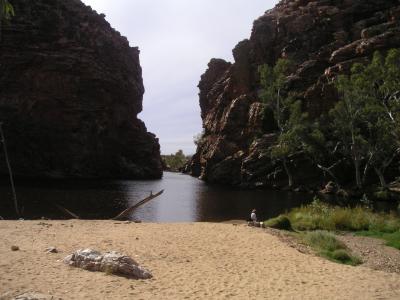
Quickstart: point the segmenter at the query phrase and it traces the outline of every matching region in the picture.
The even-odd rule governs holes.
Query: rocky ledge
[[[138,48],[129,46],[129,42],[110,26],[104,18],[78,0],[34,0],[12,0],[16,15],[10,22],[2,27],[0,50],[0,120],[4,122],[4,128],[13,169],[17,176],[51,177],[62,178],[68,177],[143,178],[160,178],[162,174],[159,144],[154,134],[148,133],[144,123],[136,117],[141,111],[144,90]],[[4,158],[1,150],[0,155],[0,173],[5,174]]]
[[[208,69],[202,77],[199,85],[201,114],[203,122],[204,133],[199,143],[197,151],[188,167],[190,173],[207,181],[248,187],[261,186],[283,186],[286,182],[284,171],[278,166],[273,164],[269,156],[264,154],[266,149],[275,141],[273,116],[263,120],[258,71],[258,66],[265,64],[274,65],[279,58],[289,58],[296,63],[297,69],[289,78],[289,88],[303,104],[303,108],[314,118],[330,110],[338,98],[331,82],[338,74],[348,72],[353,63],[368,60],[376,49],[382,51],[400,46],[400,2],[395,0],[285,0],[255,21],[250,39],[240,42],[233,51],[235,62],[231,64],[221,60],[213,59],[209,64]],[[294,172],[297,184],[321,184],[322,174],[301,159],[297,160]]]

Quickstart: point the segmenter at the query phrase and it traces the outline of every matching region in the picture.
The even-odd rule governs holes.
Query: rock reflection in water
[[[123,210],[149,195],[150,191],[154,193],[164,189],[164,194],[139,208],[133,214],[131,219],[147,222],[182,222],[205,221],[223,221],[235,219],[247,219],[252,208],[256,208],[260,219],[273,217],[291,208],[302,204],[311,201],[313,195],[273,191],[250,191],[236,190],[229,187],[211,186],[195,178],[185,175],[165,172],[163,180],[141,181],[53,181],[17,182],[17,190],[19,202],[24,203],[25,218],[30,219],[43,217],[55,219],[66,218],[64,214],[54,207],[54,203],[63,206],[85,219],[105,219],[112,218]],[[4,218],[14,218],[11,195],[6,180],[0,185],[0,215]]]

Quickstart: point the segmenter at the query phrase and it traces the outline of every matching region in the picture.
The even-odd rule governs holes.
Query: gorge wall
[[[128,40],[110,27],[104,18],[78,0],[12,0],[16,15],[9,23],[3,25],[0,48],[0,120],[4,122],[4,127],[11,163],[16,176],[55,177],[59,178],[72,177],[139,178],[160,178],[162,174],[159,143],[154,134],[148,133],[144,123],[136,117],[141,111],[144,90],[138,48],[129,46]],[[6,174],[3,151],[0,151],[0,174]]]
[[[314,119],[332,108],[338,97],[331,81],[339,74],[349,72],[353,63],[367,61],[376,50],[383,51],[400,46],[400,1],[396,0],[284,0],[254,22],[250,39],[240,42],[233,51],[234,64],[218,59],[212,59],[199,84],[201,115],[203,122],[204,134],[198,142],[198,148],[189,166],[189,172],[194,176],[199,176],[206,181],[248,187],[259,186],[286,185],[285,172],[273,163],[265,151],[276,139],[273,128],[268,119],[262,119],[263,106],[260,99],[260,85],[258,73],[258,67],[263,64],[274,65],[279,58],[289,58],[295,62],[297,69],[288,79],[288,87],[302,102],[303,108]],[[316,182],[322,178],[321,173],[299,160],[294,167],[294,171],[297,183]]]

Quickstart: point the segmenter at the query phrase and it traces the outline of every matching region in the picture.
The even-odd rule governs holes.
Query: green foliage
[[[386,241],[386,245],[400,250],[400,231],[397,231],[389,233],[385,232],[377,231],[361,231],[363,232],[358,232],[357,235],[383,239],[384,240]]]
[[[385,171],[400,154],[400,49],[389,50],[385,58],[377,51],[369,64],[354,64],[349,75],[339,75],[335,83],[340,99],[327,116],[322,116],[312,124],[309,120],[308,115],[302,112],[302,102],[288,90],[287,81],[288,76],[293,72],[293,64],[290,60],[279,59],[274,66],[263,65],[259,67],[261,86],[263,90],[261,97],[264,103],[263,126],[264,132],[276,131],[278,141],[266,151],[273,161],[281,163],[288,177],[289,186],[293,186],[292,163],[297,154],[305,155],[320,169],[340,186],[339,181],[335,174],[341,165],[353,165],[355,182],[359,190],[363,187],[372,170],[375,172],[381,186],[387,188]]]
[[[287,215],[294,229],[301,230],[318,230],[316,229],[334,231],[340,230],[349,231],[356,231],[375,230],[383,232],[394,232],[400,229],[400,219],[394,215],[382,214],[374,213],[371,209],[359,206],[353,208],[345,207],[331,206],[315,199],[312,204],[291,210]]]
[[[315,231],[305,232],[304,239],[310,246],[323,250],[328,251],[334,251],[338,249],[345,249],[345,245],[341,242],[336,239],[335,235],[329,232],[320,230]]]
[[[275,218],[271,219],[270,219],[264,222],[264,225],[267,227],[284,230],[291,231],[293,230],[290,221],[286,216],[282,215]]]
[[[289,186],[293,186],[293,180],[289,165],[290,157],[299,151],[302,146],[302,138],[307,128],[307,114],[302,112],[302,105],[300,101],[295,99],[293,95],[288,94],[285,88],[287,77],[292,71],[293,67],[293,63],[289,60],[283,59],[279,59],[274,67],[263,65],[259,67],[262,88],[263,88],[262,98],[264,102],[264,116],[263,125],[267,124],[266,117],[271,118],[271,110],[278,130],[278,136],[277,143],[270,148],[271,159],[282,162],[288,177]]]
[[[350,76],[340,75],[335,84],[342,98],[331,111],[333,133],[340,143],[343,156],[350,158],[354,165],[356,182],[358,187],[362,186],[361,169],[364,169],[364,178],[367,170],[371,167],[375,170],[382,186],[386,186],[384,172],[398,154],[400,146],[400,128],[399,124],[400,118],[400,51],[396,49],[389,51],[385,59],[376,51],[369,65],[353,64]]]
[[[184,154],[182,150],[178,150],[175,154],[167,155],[162,155],[162,158],[168,170],[174,171],[178,171],[185,166],[188,161],[188,159]]]
[[[15,14],[13,6],[10,4],[8,0],[0,0],[0,43],[2,40],[2,27],[3,23],[9,21]]]
[[[362,260],[358,257],[350,254],[348,251],[348,250],[343,249],[339,249],[327,254],[333,261],[336,261],[345,264],[354,266],[362,264]]]
[[[345,264],[353,265],[357,265],[361,263],[361,260],[357,257],[351,255],[345,244],[338,240],[335,235],[329,232],[325,231],[318,230],[316,231],[306,232],[302,237],[304,243],[310,246],[315,250],[322,256],[327,258],[333,261]]]
[[[390,191],[386,190],[379,190],[374,193],[374,197],[379,200],[383,201],[387,201],[390,200],[391,194],[390,196]]]
[[[0,0],[0,23],[4,21],[5,20],[10,20],[15,14],[13,6],[10,4],[8,0]]]
[[[306,122],[307,114],[301,112],[301,101],[295,101],[293,98],[289,97],[282,101],[282,105],[287,111],[287,116],[283,115],[281,117],[281,131],[278,139],[278,143],[272,147],[271,156],[275,159],[282,159],[287,158],[291,155],[300,150],[302,143],[302,138],[306,130]]]

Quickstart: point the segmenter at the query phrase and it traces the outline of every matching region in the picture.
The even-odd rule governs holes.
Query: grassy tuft
[[[325,231],[318,230],[316,231],[307,232],[304,236],[304,239],[308,244],[314,248],[321,250],[332,252],[338,249],[345,249],[345,245],[343,243],[336,239],[335,235],[329,232]]]
[[[294,229],[299,230],[323,230],[334,231],[338,230],[347,231],[365,231],[372,230],[392,233],[400,229],[400,219],[393,215],[375,213],[370,209],[359,206],[354,208],[333,206],[315,200],[312,204],[298,208],[293,209],[287,216],[291,222]]]
[[[282,215],[264,222],[264,225],[267,227],[284,230],[291,231],[293,230],[291,224],[290,220],[286,216]]]
[[[314,200],[311,204],[293,209],[288,213],[267,221],[265,221],[266,226],[281,229],[289,230],[280,224],[291,224],[290,228],[300,231],[314,231],[318,230],[333,231],[346,231],[359,232],[360,235],[369,236],[386,240],[388,246],[400,249],[400,218],[394,214],[375,213],[369,208],[359,206],[351,208],[347,207],[331,206],[318,200]]]
[[[325,231],[318,230],[314,231],[307,232],[303,234],[303,242],[308,245],[312,247],[318,254],[332,261],[344,264],[353,265],[358,265],[362,263],[361,259],[357,257],[350,254],[345,244],[338,240],[335,235],[329,232]]]

